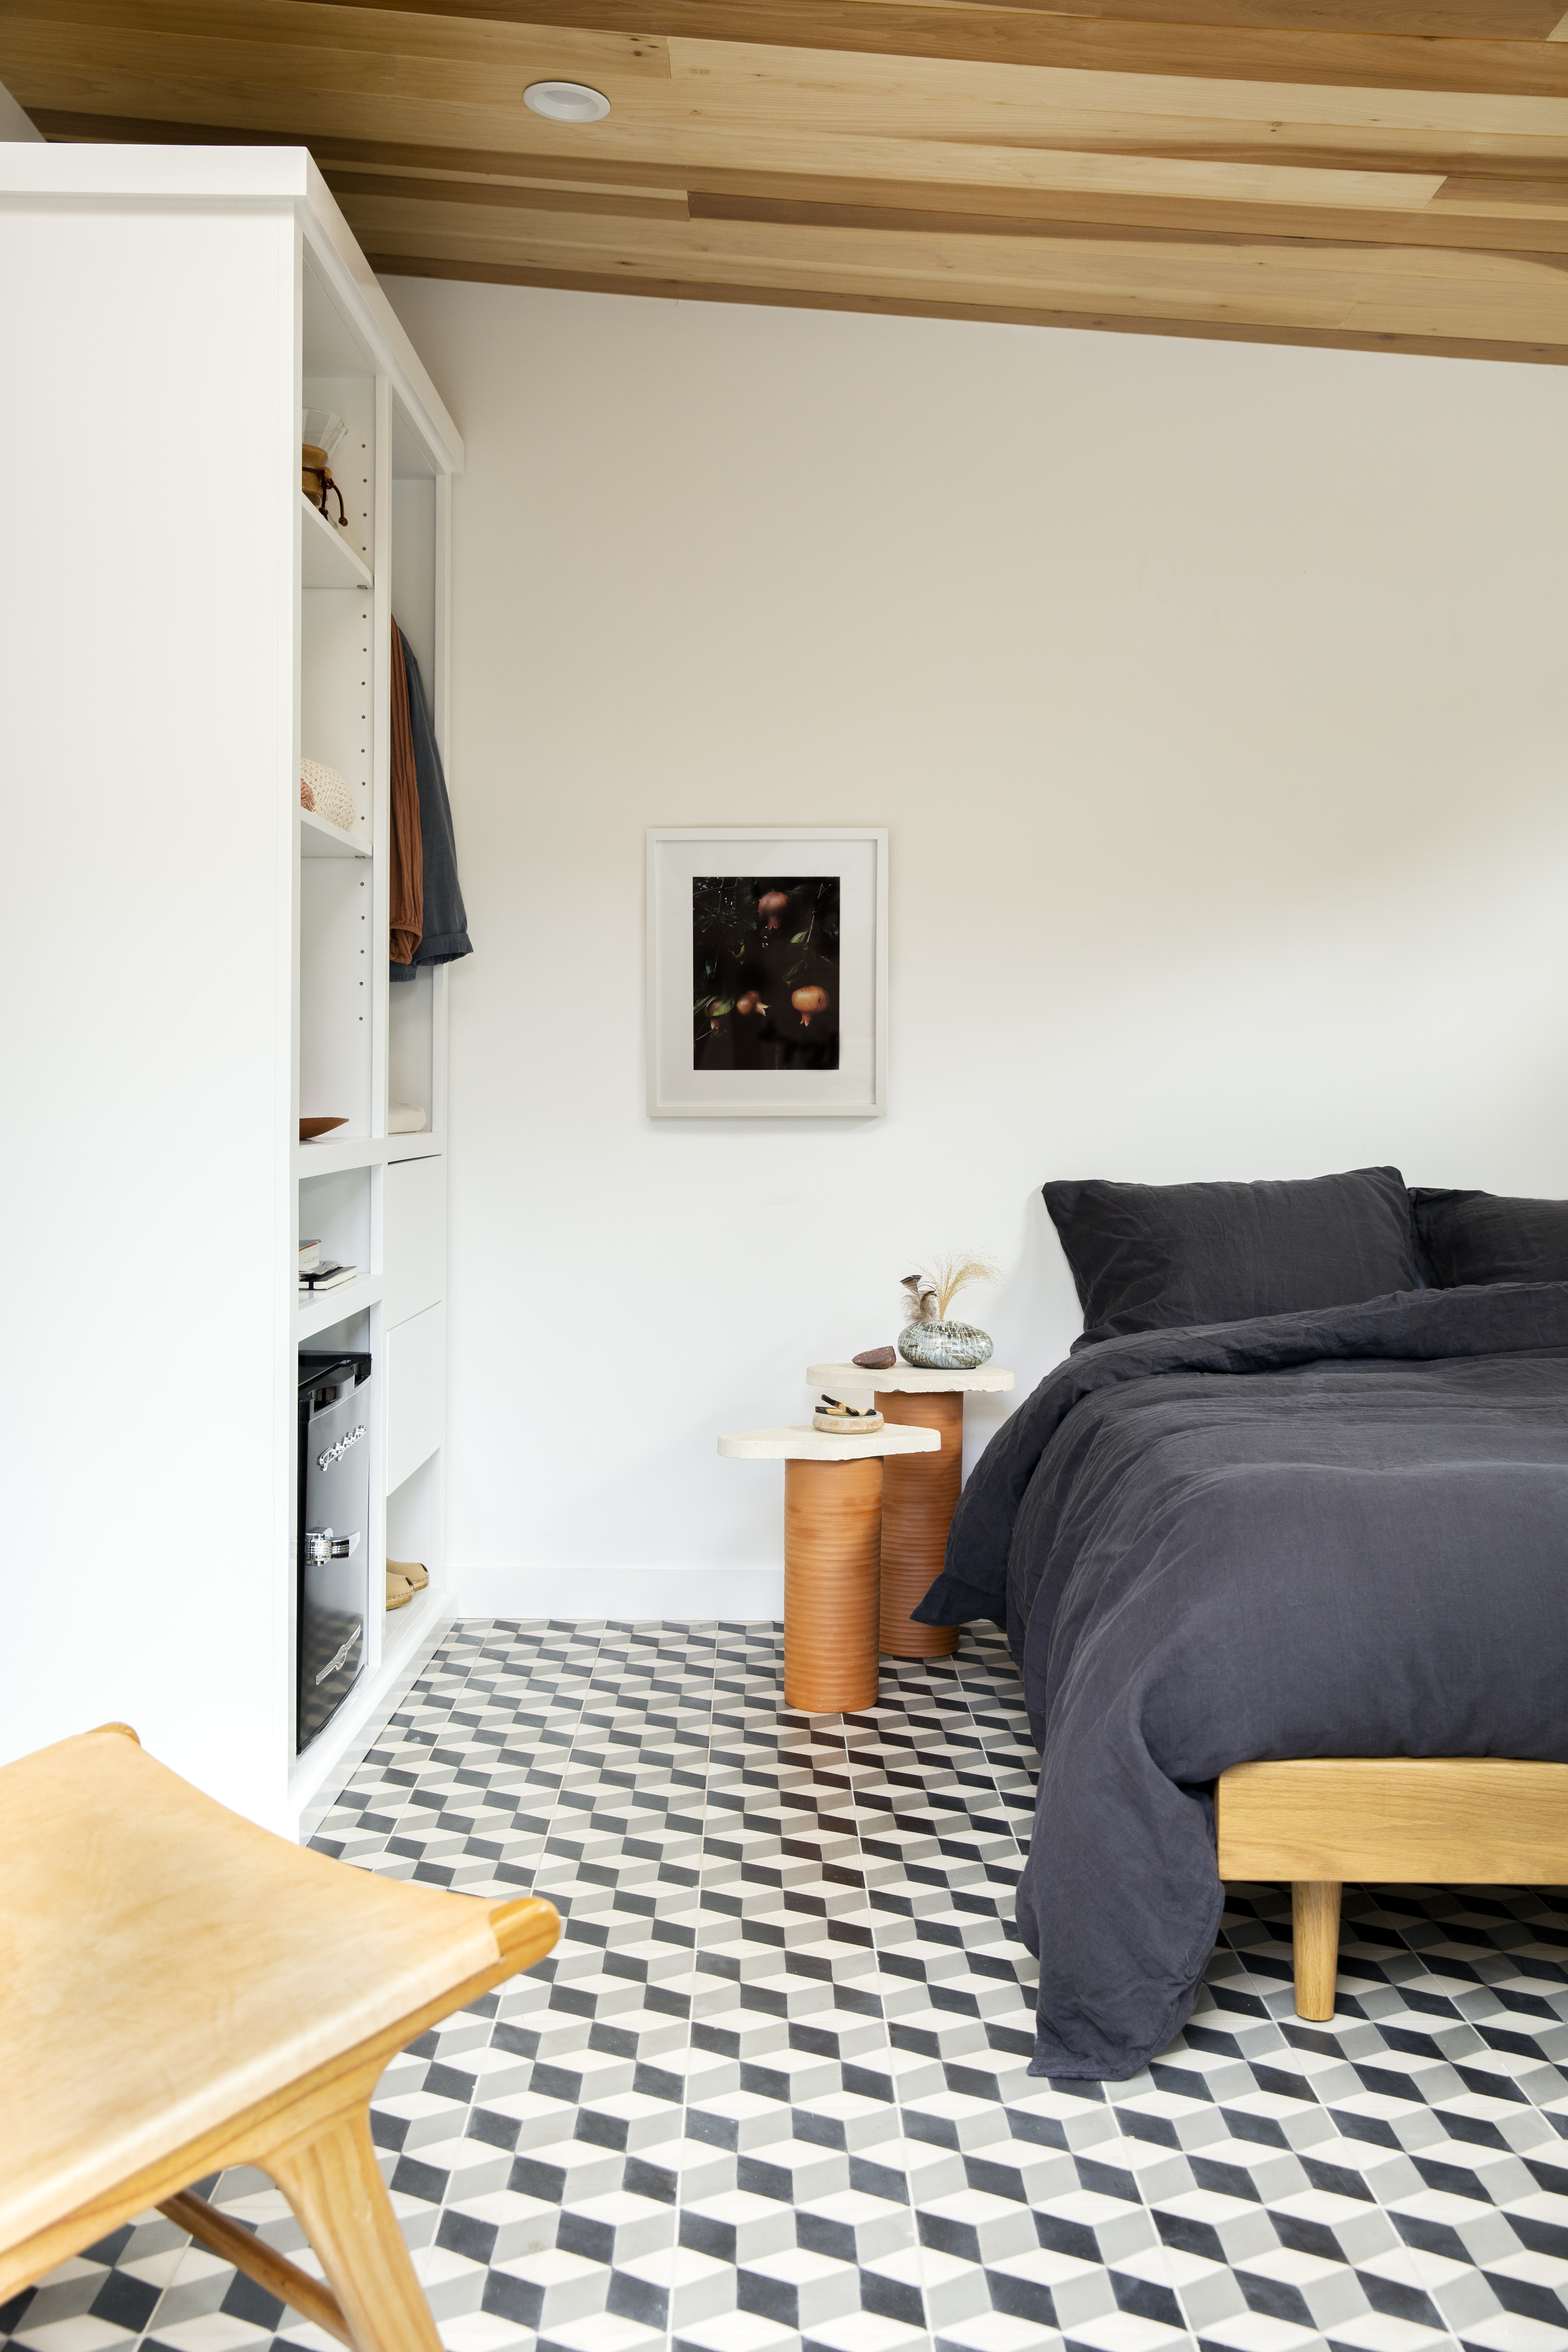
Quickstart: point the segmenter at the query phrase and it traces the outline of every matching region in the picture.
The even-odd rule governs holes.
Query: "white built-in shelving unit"
[[[291,1832],[309,1828],[400,1680],[433,1645],[449,1607],[444,1553],[447,972],[388,985],[390,634],[394,614],[413,646],[447,751],[448,487],[463,460],[459,436],[309,157],[300,150],[0,146],[0,267],[9,313],[0,404],[18,493],[5,552],[0,746],[22,799],[17,829],[19,1053],[13,1108],[31,1123],[6,1174],[11,1229],[26,1259],[8,1346],[17,1544],[2,1756],[112,1717],[132,1721],[152,1750],[242,1812]],[[302,1756],[294,1755],[295,1399],[300,1349],[369,1350],[374,1362],[367,1671],[341,1715]],[[349,425],[331,459],[348,528],[325,520],[299,488],[301,407],[331,409]],[[300,757],[337,768],[357,804],[347,831],[299,808]],[[302,1298],[294,1270],[301,1234],[361,1269],[352,1286]],[[430,1588],[392,1616],[380,1607],[386,1552],[428,1565]],[[422,1132],[389,1134],[389,1103],[423,1108]],[[296,1139],[302,1115],[344,1122],[314,1143]]]

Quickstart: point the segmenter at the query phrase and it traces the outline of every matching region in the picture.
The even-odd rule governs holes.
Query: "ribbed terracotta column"
[[[879,1648],[885,1655],[917,1658],[951,1654],[958,1647],[959,1629],[911,1624],[910,1616],[942,1570],[948,1531],[961,1490],[963,1398],[962,1391],[898,1391],[877,1392],[874,1402],[887,1422],[936,1428],[942,1439],[940,1452],[889,1457],[885,1468],[881,1515]]]
[[[839,1461],[785,1459],[784,1537],[784,1698],[786,1706],[813,1714],[857,1711],[875,1706],[878,1696],[878,1604],[883,1462],[878,1457]]]

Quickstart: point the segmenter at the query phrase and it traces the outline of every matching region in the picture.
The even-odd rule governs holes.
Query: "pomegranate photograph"
[[[697,877],[691,881],[693,981],[692,1068],[699,1070],[837,1070],[839,1066],[840,879],[837,877]]]

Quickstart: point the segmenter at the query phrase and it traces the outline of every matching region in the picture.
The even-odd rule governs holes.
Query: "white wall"
[[[1394,1160],[1411,1181],[1568,1193],[1568,821],[1561,680],[1568,507],[1563,379],[1553,370],[400,281],[388,289],[466,436],[469,467],[456,489],[452,767],[458,833],[476,954],[453,982],[450,1549],[467,1606],[570,1613],[752,1612],[776,1605],[782,1512],[778,1470],[716,1459],[718,1429],[805,1417],[804,1366],[892,1338],[897,1282],[922,1250],[963,1244],[999,1253],[1006,1285],[965,1301],[1028,1389],[1079,1328],[1069,1281],[1036,1190],[1046,1176],[1098,1173],[1151,1181],[1301,1174]],[[883,1122],[649,1123],[642,1099],[644,827],[720,821],[891,827],[891,1115]],[[1001,1413],[971,1404],[972,1453]]]

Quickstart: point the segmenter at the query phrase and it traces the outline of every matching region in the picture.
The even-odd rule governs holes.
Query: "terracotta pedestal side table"
[[[958,1629],[916,1625],[910,1618],[942,1570],[948,1533],[961,1488],[963,1399],[966,1393],[1011,1391],[1016,1376],[989,1363],[973,1371],[920,1370],[900,1363],[879,1372],[847,1363],[816,1364],[807,1369],[812,1390],[850,1402],[870,1391],[888,1425],[931,1430],[939,1436],[939,1454],[889,1462],[882,1499],[879,1651],[891,1657],[918,1658],[951,1654],[958,1645]]]
[[[879,1606],[884,1458],[937,1452],[942,1439],[926,1428],[889,1426],[863,1438],[839,1438],[804,1426],[763,1429],[720,1435],[719,1453],[732,1459],[784,1459],[785,1469],[784,1703],[806,1714],[854,1712],[874,1706],[878,1697]]]

